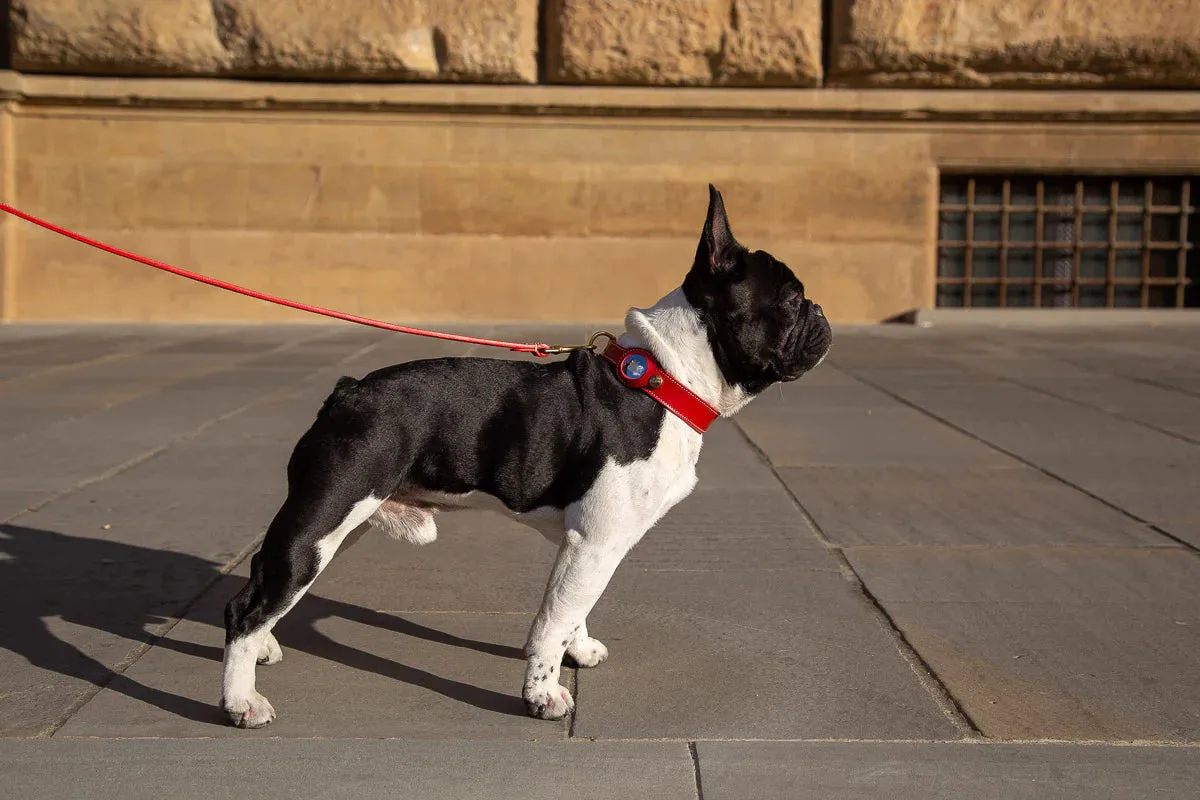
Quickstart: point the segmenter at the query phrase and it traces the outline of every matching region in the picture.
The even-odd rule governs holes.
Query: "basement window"
[[[1190,177],[1136,176],[943,175],[940,185],[936,306],[975,308],[1037,307],[1046,308],[1179,308],[1200,306],[1200,268],[1194,252],[1198,232]]]

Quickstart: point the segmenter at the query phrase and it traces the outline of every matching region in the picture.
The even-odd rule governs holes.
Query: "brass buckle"
[[[546,355],[555,355],[569,353],[578,350],[588,350],[595,351],[597,348],[597,339],[606,338],[616,342],[616,336],[606,331],[601,331],[595,333],[591,336],[586,344],[576,345],[555,345],[546,347],[542,352]]]

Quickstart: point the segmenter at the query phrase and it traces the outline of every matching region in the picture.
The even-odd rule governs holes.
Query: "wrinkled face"
[[[820,364],[832,345],[832,331],[820,307],[805,297],[804,286],[785,264],[764,251],[749,251],[733,238],[720,193],[711,184],[708,214],[693,266],[683,284],[684,294],[703,319],[714,355],[727,383],[738,386],[750,394],[758,394],[773,383],[794,380]]]

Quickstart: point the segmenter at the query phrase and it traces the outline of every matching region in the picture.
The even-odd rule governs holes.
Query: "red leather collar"
[[[703,433],[719,415],[719,412],[660,367],[648,351],[636,348],[623,348],[615,340],[611,340],[600,354],[614,365],[618,379],[628,387],[642,390],[677,416],[699,433]]]

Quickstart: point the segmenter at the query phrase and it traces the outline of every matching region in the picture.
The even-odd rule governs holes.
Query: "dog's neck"
[[[622,347],[639,347],[652,353],[663,368],[718,411],[723,416],[732,416],[754,397],[738,387],[726,383],[713,355],[706,331],[695,308],[688,302],[681,287],[669,293],[649,309],[629,309],[625,318],[626,332],[618,338]]]

